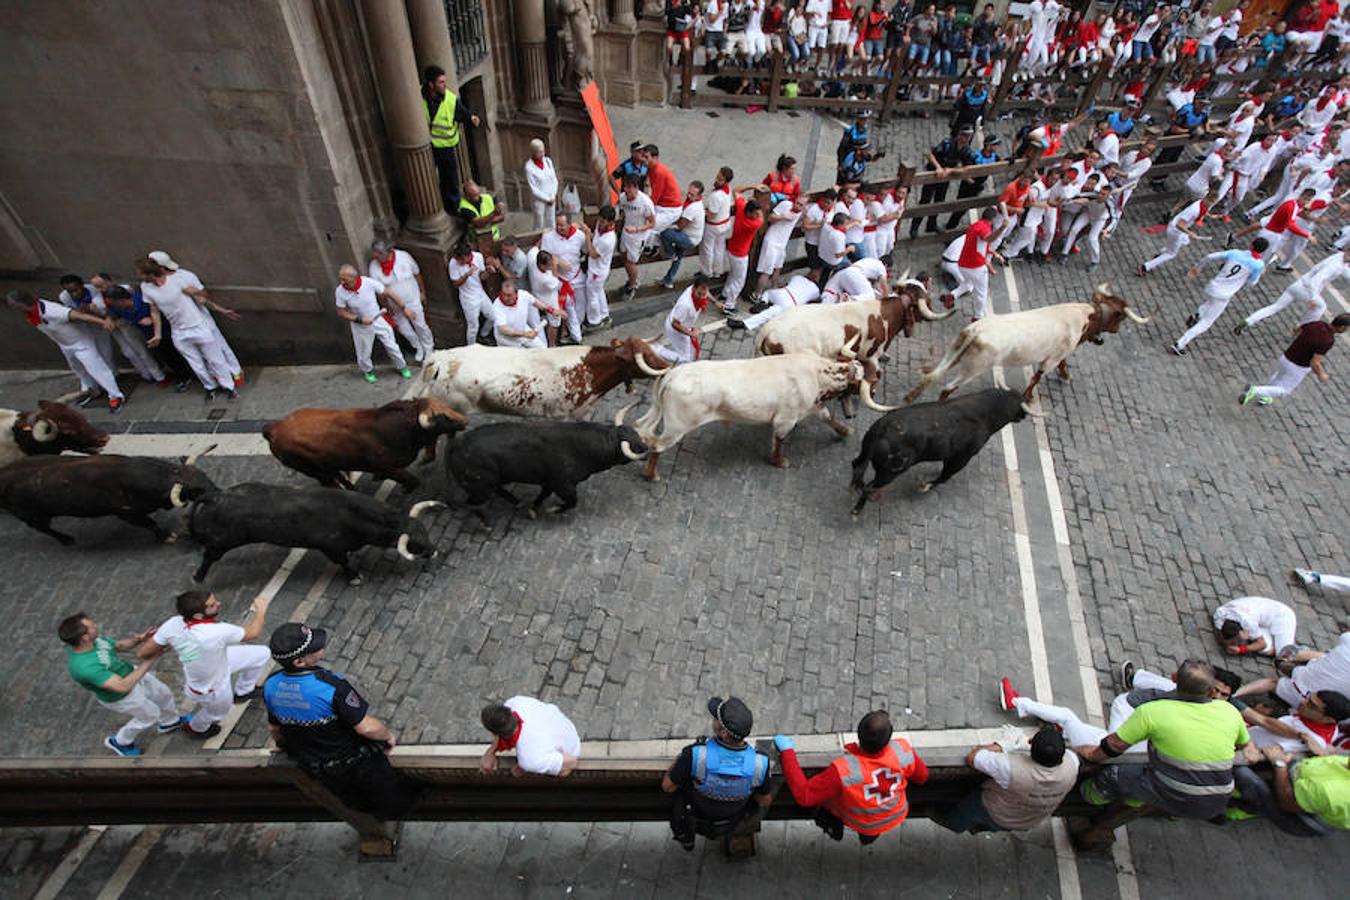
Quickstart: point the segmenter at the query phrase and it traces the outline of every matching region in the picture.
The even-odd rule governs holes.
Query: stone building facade
[[[462,331],[445,272],[446,254],[461,229],[441,206],[419,85],[419,70],[432,62],[447,70],[452,87],[484,122],[465,136],[460,169],[517,210],[525,201],[523,166],[530,138],[546,139],[563,183],[575,183],[588,203],[600,198],[592,130],[576,89],[574,23],[593,18],[592,69],[605,101],[616,104],[661,103],[666,99],[660,18],[640,16],[630,0],[596,8],[584,0],[126,0],[116,3],[0,0],[0,186],[0,291],[23,287],[54,300],[61,274],[106,271],[129,282],[135,257],[162,248],[200,275],[217,301],[240,311],[241,321],[221,323],[246,365],[349,360],[351,338],[331,309],[337,268],[346,261],[364,266],[372,239],[392,237],[417,257],[428,282],[430,318],[440,346],[454,343]],[[11,313],[0,317],[0,363],[9,368],[61,366],[55,347]]]

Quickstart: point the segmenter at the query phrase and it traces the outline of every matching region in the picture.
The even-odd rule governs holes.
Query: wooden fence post
[[[775,49],[772,53],[771,76],[768,91],[767,110],[772,113],[778,111],[784,69],[782,52]]]
[[[1142,115],[1153,103],[1164,84],[1171,79],[1179,63],[1174,63],[1168,66],[1160,66],[1153,80],[1147,87],[1140,100],[1140,111]]]
[[[882,109],[879,116],[879,121],[885,121],[890,117],[897,97],[900,80],[893,71],[890,75],[884,94]]]
[[[997,89],[990,102],[985,118],[990,119],[996,115],[1012,90],[1015,76],[1026,47],[1027,39],[1023,39],[1017,46],[1016,52],[1010,53]]]
[[[343,804],[339,798],[318,781],[296,766],[290,766],[288,773],[299,791],[349,825],[357,831],[359,840],[359,853],[361,861],[392,861],[396,859],[398,842],[401,830],[401,823],[383,821],[369,814],[356,811]]]
[[[1075,116],[1080,116],[1086,113],[1095,103],[1102,86],[1109,74],[1112,61],[1104,59],[1099,66],[1098,69],[1080,97],[1075,112]]]
[[[689,109],[692,105],[692,101],[694,69],[694,49],[691,43],[690,50],[681,54],[681,75],[680,108]]]

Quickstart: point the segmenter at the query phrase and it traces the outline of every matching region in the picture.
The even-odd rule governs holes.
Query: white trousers
[[[209,328],[204,326],[184,331],[176,329],[172,335],[173,344],[206,390],[210,391],[217,388],[233,391],[235,387],[232,370],[226,358],[222,342],[216,338]]]
[[[971,294],[974,300],[974,314],[976,318],[984,318],[988,313],[988,269],[984,266],[971,268],[959,267],[960,279],[961,283],[953,293],[953,299],[958,298],[967,293]]]
[[[1037,250],[1041,255],[1049,254],[1059,223],[1059,209],[1049,208],[1045,212],[1041,227],[1042,232]]]
[[[1182,249],[1191,243],[1191,238],[1179,230],[1169,226],[1166,231],[1164,247],[1157,255],[1143,264],[1145,271],[1152,271],[1167,262],[1175,258]]]
[[[143,379],[154,382],[159,382],[165,377],[162,369],[156,362],[146,346],[143,334],[137,326],[122,321],[112,334],[112,338],[123,354]]]
[[[760,301],[770,304],[760,312],[746,318],[744,323],[747,330],[754,330],[782,314],[797,305],[786,289],[772,289],[764,291]]]
[[[246,694],[254,689],[270,659],[270,650],[264,645],[240,644],[226,647],[229,671],[223,674],[219,681],[209,689],[202,691],[185,686],[185,696],[197,706],[188,727],[199,733],[207,731],[210,726],[223,720],[233,705],[235,694]],[[392,338],[392,328],[389,332]]]
[[[871,258],[875,259],[879,258],[877,246],[876,231],[865,232],[862,241],[860,250],[862,258]]]
[[[1297,174],[1292,168],[1287,166],[1279,187],[1265,200],[1255,205],[1248,211],[1248,215],[1253,219],[1260,217],[1265,211],[1275,209],[1284,202],[1289,199],[1298,178]]]
[[[1298,323],[1300,326],[1322,318],[1326,310],[1326,302],[1319,296],[1311,295],[1307,288],[1295,283],[1284,290],[1276,301],[1255,311],[1244,320],[1248,326],[1254,325],[1276,314],[1291,305],[1297,304],[1302,313]]]
[[[1296,365],[1282,355],[1277,359],[1277,367],[1274,373],[1269,377],[1269,383],[1255,387],[1255,393],[1257,397],[1273,399],[1289,395],[1298,387],[1312,369]]]
[[[204,306],[200,306],[200,310],[205,320],[207,329],[216,339],[220,346],[221,353],[232,375],[242,373],[242,368],[234,352],[213,317],[210,310]]]
[[[99,704],[112,711],[133,717],[120,728],[114,737],[119,744],[132,745],[142,733],[155,724],[166,726],[174,725],[180,718],[172,691],[153,674],[147,674],[121,699],[110,702],[99,700]]]
[[[1206,299],[1197,309],[1198,321],[1177,340],[1176,345],[1178,349],[1183,349],[1194,339],[1207,331],[1222,314],[1231,300],[1231,297],[1227,298],[1214,297],[1207,294]]]
[[[566,326],[569,335],[575,343],[580,344],[582,337],[582,323],[585,319],[587,314],[587,293],[584,273],[577,270],[575,280],[567,282],[572,285],[573,297],[569,299],[565,311]]]
[[[705,227],[704,234],[699,246],[699,256],[700,270],[705,276],[714,277],[726,270],[727,264],[726,244],[730,229],[729,225]]]
[[[736,256],[728,254],[728,273],[723,292],[723,300],[726,307],[730,310],[734,310],[741,292],[745,285],[748,271],[749,256]]]
[[[1350,592],[1350,577],[1319,573],[1320,579],[1318,583],[1321,589],[1338,592]]]
[[[654,211],[655,224],[646,237],[646,245],[660,247],[660,234],[668,228],[673,226],[679,219],[683,210],[683,206],[671,207],[655,206]]]
[[[424,309],[420,301],[405,303],[405,309],[416,317],[416,321],[412,321],[400,310],[391,311],[390,316],[398,333],[403,336],[416,351],[416,358],[419,362],[428,354],[434,351],[434,337],[427,322]]]
[[[361,325],[355,322],[350,323],[357,363],[362,372],[373,372],[372,350],[374,342],[378,338],[387,355],[396,368],[403,369],[406,365],[392,328],[382,315],[376,317],[372,325]]]
[[[551,201],[541,201],[533,198],[533,205],[536,217],[536,226],[538,230],[546,232],[555,227],[556,211],[555,203]]]
[[[1042,67],[1049,63],[1049,51],[1048,44],[1044,39],[1034,38],[1028,41],[1021,63],[1021,68],[1034,74]]]
[[[465,346],[471,346],[476,343],[480,334],[485,332],[494,325],[491,301],[484,293],[473,297],[463,291],[459,291],[459,300],[466,324],[466,335]],[[483,319],[488,319],[484,327]]]
[[[1269,258],[1274,264],[1278,256],[1278,266],[1292,267],[1293,263],[1300,257],[1308,245],[1310,239],[1295,234],[1291,231],[1286,231],[1283,240],[1276,250]]]
[[[107,393],[110,398],[123,399],[124,396],[117,384],[114,373],[93,342],[87,342],[73,348],[59,347],[71,369],[78,377],[82,391],[90,391],[97,387]]]
[[[593,325],[598,325],[609,316],[609,310],[605,285],[609,273],[607,269],[602,272],[597,272],[592,265],[592,270],[587,274],[585,287],[586,309],[586,321]]]
[[[1014,231],[1003,253],[1010,259],[1033,247],[1036,241],[1036,225],[1019,225]]]
[[[1084,213],[1080,213],[1075,217],[1064,243],[1061,256],[1066,256],[1070,254],[1075,243],[1083,232],[1087,232],[1084,241],[1090,262],[1096,264],[1100,262],[1100,235],[1105,225],[1106,219],[1093,221]]]
[[[671,328],[665,328],[665,335],[667,345],[659,345],[652,348],[659,356],[673,364],[691,362],[696,359],[693,343],[688,336]]]
[[[944,257],[939,264],[939,269],[953,278],[958,288],[964,283],[959,264]]]
[[[1026,697],[1017,697],[1014,702],[1014,706],[1020,718],[1035,718],[1048,723],[1060,726],[1066,743],[1071,746],[1096,745],[1108,734],[1107,730],[1083,722],[1076,713],[1066,707],[1042,703]]]

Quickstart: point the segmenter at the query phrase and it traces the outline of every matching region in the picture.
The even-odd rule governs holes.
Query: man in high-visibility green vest
[[[458,172],[456,154],[462,135],[462,126],[479,126],[480,120],[455,93],[448,90],[446,73],[440,66],[430,65],[425,68],[422,91],[431,137],[432,151],[439,175],[440,189],[445,209],[453,215],[457,209],[459,194]]]
[[[486,239],[496,242],[501,240],[500,224],[505,218],[505,206],[472,180],[467,180],[464,185],[464,195],[459,199],[454,213],[463,220],[472,238],[480,244]]]

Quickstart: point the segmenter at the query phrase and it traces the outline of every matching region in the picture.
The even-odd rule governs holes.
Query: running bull
[[[1010,423],[1022,421],[1027,415],[1042,415],[1031,410],[1022,395],[1006,389],[986,389],[967,396],[942,402],[928,402],[890,412],[873,423],[866,433],[859,453],[852,463],[852,489],[861,493],[852,511],[857,516],[868,501],[915,464],[922,462],[943,462],[943,467],[937,478],[920,484],[919,491],[925,492],[935,485],[943,483],[963,469],[993,435]],[[869,463],[875,473],[870,485],[864,483]]]
[[[434,555],[434,548],[418,517],[427,509],[445,505],[436,501],[417,502],[408,513],[399,512],[381,501],[356,491],[339,491],[313,486],[290,487],[259,483],[244,483],[210,494],[194,504],[187,515],[191,535],[203,548],[202,562],[192,577],[200,583],[214,563],[230,550],[247,544],[264,543],[287,547],[315,549],[340,566],[348,580],[355,583],[360,579],[348,555],[366,546],[397,547],[400,556],[409,560]]]
[[[945,399],[962,385],[995,367],[1035,366],[1036,370],[1022,395],[1028,402],[1044,373],[1056,367],[1061,377],[1068,380],[1067,358],[1083,341],[1101,345],[1103,333],[1117,333],[1124,318],[1143,324],[1150,320],[1129,309],[1125,300],[1111,295],[1107,283],[1096,289],[1090,302],[1060,304],[1007,314],[987,316],[963,328],[943,358],[904,399],[913,403],[929,386],[948,378],[938,399]],[[1007,388],[1000,373],[995,372],[995,386]]]
[[[488,521],[482,507],[494,494],[517,504],[517,498],[504,486],[511,483],[540,485],[541,491],[531,505],[530,516],[535,517],[548,497],[556,494],[562,501],[561,512],[574,508],[577,503],[577,484],[598,473],[630,461],[621,446],[626,442],[631,452],[646,449],[633,427],[595,423],[543,422],[539,423],[503,423],[487,425],[469,431],[450,447],[446,456],[446,471],[467,493],[471,506],[483,522]]]
[[[479,412],[564,419],[583,419],[590,415],[605,394],[622,383],[631,389],[633,381],[669,365],[640,338],[613,339],[607,347],[512,348],[471,346],[432,352],[423,365],[423,396],[433,397],[464,413]]]
[[[421,452],[427,462],[435,458],[436,444],[441,435],[453,436],[466,426],[467,418],[437,400],[423,399],[394,401],[378,408],[342,409],[303,408],[265,426],[262,432],[274,456],[287,467],[318,480],[323,486],[353,488],[345,472],[359,470],[396,481],[411,492],[420,481],[407,470]]]
[[[660,455],[696,428],[714,421],[769,424],[773,432],[771,463],[784,468],[788,466],[782,444],[799,420],[810,414],[816,415],[843,437],[849,433],[848,427],[835,420],[825,405],[827,401],[858,390],[865,406],[885,413],[893,408],[874,403],[869,389],[875,376],[857,359],[829,360],[813,354],[800,353],[740,360],[700,361],[679,365],[659,378],[653,392],[650,409],[633,425],[648,452],[645,478],[655,480]],[[643,458],[636,449],[621,441],[621,451],[632,460]],[[622,425],[622,410],[615,422]]]
[[[149,516],[153,511],[184,507],[217,489],[208,477],[194,465],[200,453],[181,461],[115,455],[30,457],[0,469],[0,506],[28,525],[70,546],[76,539],[53,529],[50,523],[56,517],[95,518],[113,515],[132,525],[151,530],[159,541],[170,541],[174,536]]]
[[[108,442],[109,434],[95,428],[79,413],[62,403],[41,400],[36,411],[0,409],[0,468],[29,456],[58,455],[68,450],[83,453],[98,453]]]

